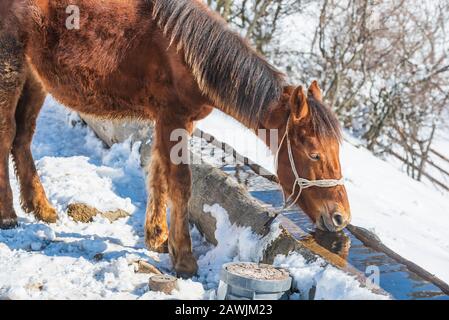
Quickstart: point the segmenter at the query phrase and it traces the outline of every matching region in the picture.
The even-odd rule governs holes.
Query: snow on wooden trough
[[[212,215],[204,210],[205,206],[218,204],[227,211],[231,223],[243,227],[250,227],[253,232],[262,237],[268,234],[274,221],[280,222],[280,233],[276,239],[272,239],[265,249],[262,262],[272,264],[277,255],[287,255],[292,252],[296,252],[303,256],[307,261],[316,261],[319,257],[323,258],[326,262],[343,271],[354,278],[364,287],[374,293],[390,297],[390,295],[380,288],[372,284],[361,272],[350,266],[346,260],[322,247],[312,239],[302,230],[290,220],[282,216],[277,217],[273,209],[264,205],[252,197],[245,188],[229,175],[218,168],[208,164],[192,164],[192,197],[189,203],[190,219],[210,243],[217,244],[215,237],[216,221]],[[141,142],[141,161],[143,166],[147,165],[151,156],[151,139],[152,127],[151,123],[134,123],[103,121],[98,121],[86,116],[82,115],[83,120],[89,125],[102,141],[109,146],[130,139],[134,142]]]

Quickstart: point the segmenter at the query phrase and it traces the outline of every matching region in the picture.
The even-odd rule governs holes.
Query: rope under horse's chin
[[[290,117],[288,117],[285,133],[281,141],[275,156],[275,166],[276,174],[278,171],[278,167],[279,153],[286,139],[287,143],[288,153],[291,169],[295,177],[293,188],[291,195],[286,199],[285,192],[283,192],[284,201],[284,205],[283,210],[288,210],[292,208],[299,199],[304,189],[307,189],[313,187],[327,188],[339,186],[344,186],[344,177],[338,180],[334,179],[312,180],[305,179],[300,177],[297,171],[292,151],[291,143],[289,133]],[[297,194],[295,198],[296,192]]]

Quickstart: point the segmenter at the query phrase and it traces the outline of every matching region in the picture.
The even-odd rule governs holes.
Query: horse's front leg
[[[196,260],[192,252],[192,246],[189,228],[188,203],[191,195],[191,171],[189,165],[185,164],[171,166],[169,178],[169,192],[171,203],[170,219],[169,250],[174,267],[178,275],[184,278],[188,278],[196,274],[198,267]]]
[[[157,149],[156,156],[160,165],[164,168],[163,174],[166,178],[167,185],[162,187],[163,192],[167,191],[170,202],[170,229],[168,239],[168,245],[171,258],[175,269],[179,276],[184,277],[190,277],[196,273],[198,268],[196,260],[193,255],[192,250],[192,246],[189,229],[188,204],[191,194],[191,171],[188,162],[189,155],[187,150],[188,136],[191,132],[193,128],[192,122],[175,119],[157,121],[156,130],[155,149]],[[165,227],[164,221],[160,221],[161,230]],[[153,190],[160,186],[154,185]],[[161,191],[156,191],[159,196]]]
[[[149,196],[146,215],[145,230],[145,238],[147,246],[150,250],[162,253],[168,252],[168,230],[166,214],[167,206],[167,185],[168,163],[165,161],[161,152],[163,148],[161,134],[162,132],[156,128],[151,156],[151,161],[148,180],[149,184],[148,188],[149,192]]]

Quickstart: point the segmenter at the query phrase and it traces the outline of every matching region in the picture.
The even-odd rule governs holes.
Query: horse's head
[[[277,157],[277,174],[285,195],[287,206],[297,204],[315,223],[319,229],[327,231],[338,232],[349,224],[351,217],[349,204],[346,191],[343,184],[339,153],[341,137],[341,130],[336,116],[328,107],[323,104],[321,90],[315,81],[309,89],[307,96],[302,87],[295,88],[291,87],[286,88],[281,103],[271,112],[270,121],[278,128],[279,142]]]

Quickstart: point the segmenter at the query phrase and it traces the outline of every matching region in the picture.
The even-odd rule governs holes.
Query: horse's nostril
[[[335,212],[332,218],[333,221],[335,226],[338,227],[342,226],[344,224],[344,220],[343,216],[339,213],[337,212],[336,214]]]

